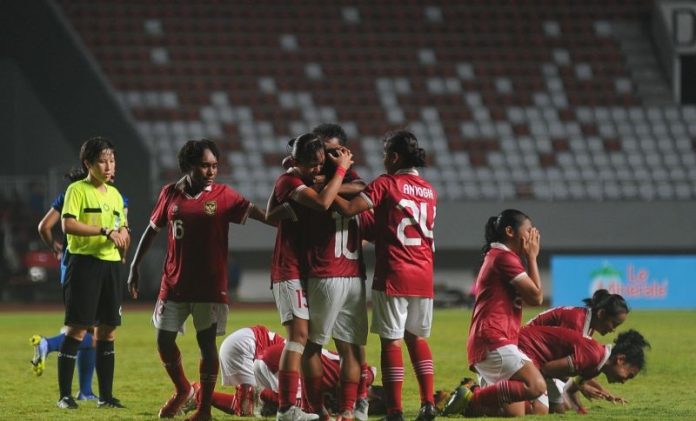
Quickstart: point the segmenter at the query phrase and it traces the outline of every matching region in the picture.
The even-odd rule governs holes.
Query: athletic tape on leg
[[[295,352],[301,354],[303,353],[305,346],[297,342],[289,341],[285,343],[285,349],[288,351]]]

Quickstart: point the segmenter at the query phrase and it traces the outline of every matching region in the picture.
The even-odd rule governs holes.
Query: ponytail
[[[618,294],[612,294],[605,289],[600,289],[595,291],[592,297],[583,300],[587,307],[591,309],[593,314],[602,309],[605,310],[606,314],[613,317],[621,313],[628,313],[630,310],[628,304],[622,296]]]
[[[385,150],[389,152],[397,152],[402,159],[404,168],[413,167],[426,167],[426,154],[424,149],[419,147],[418,141],[414,134],[405,130],[400,130],[398,131],[390,132],[385,135],[383,141],[385,145]]]

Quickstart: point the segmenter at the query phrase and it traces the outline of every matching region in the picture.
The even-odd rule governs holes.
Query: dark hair
[[[503,241],[506,226],[509,226],[516,230],[524,223],[524,221],[531,218],[519,210],[513,209],[506,209],[497,216],[493,216],[489,218],[485,226],[485,244],[482,249],[484,256],[491,249],[491,243]]]
[[[188,173],[193,167],[201,162],[205,150],[208,149],[218,160],[220,154],[217,146],[213,141],[206,139],[201,139],[199,140],[190,140],[185,143],[178,153],[178,161],[179,167],[182,173]]]
[[[386,152],[396,152],[403,159],[404,167],[423,167],[426,165],[424,149],[419,148],[417,139],[413,133],[405,130],[400,130],[398,131],[389,132],[384,136],[383,140]]]
[[[306,133],[291,139],[287,144],[292,148],[291,155],[295,162],[303,164],[308,163],[314,156],[315,158],[317,152],[324,149],[324,145],[320,138],[315,133]]]
[[[651,349],[650,345],[640,333],[635,330],[631,329],[630,330],[620,333],[614,341],[614,346],[611,352],[611,358],[619,354],[624,354],[626,362],[639,369],[642,370],[645,364],[645,359],[644,348]]]
[[[323,142],[333,138],[338,138],[340,146],[345,146],[347,142],[347,137],[346,133],[343,128],[339,125],[334,123],[324,123],[317,126],[312,129],[312,133],[319,137]]]
[[[66,175],[72,182],[86,177],[89,171],[86,165],[85,167],[84,160],[91,164],[96,162],[103,151],[109,149],[115,152],[115,148],[108,138],[96,136],[89,139],[81,145],[79,157],[80,159],[81,169],[73,169]]]
[[[591,308],[593,314],[596,314],[599,309],[604,309],[606,313],[611,316],[615,316],[621,313],[628,313],[630,310],[624,298],[618,294],[611,294],[605,289],[599,289],[593,293],[592,297],[583,300],[587,307]]]
[[[84,168],[82,167],[72,167],[65,175],[64,173],[64,178],[68,180],[71,183],[85,178],[87,175]]]

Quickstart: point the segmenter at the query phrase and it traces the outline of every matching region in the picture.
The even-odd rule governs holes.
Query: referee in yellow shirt
[[[121,323],[121,306],[124,286],[119,275],[119,266],[130,239],[123,200],[120,192],[112,185],[106,183],[114,177],[116,167],[114,146],[106,138],[97,137],[87,140],[81,147],[80,158],[86,177],[74,182],[67,188],[62,213],[62,227],[67,237],[69,256],[63,290],[67,331],[58,358],[58,376],[60,392],[59,408],[75,410],[78,406],[73,398],[71,389],[75,363],[78,347],[89,327],[96,326],[96,369],[99,385],[99,398],[97,406],[103,408],[122,408],[121,402],[112,395],[115,360],[114,344],[115,330]]]

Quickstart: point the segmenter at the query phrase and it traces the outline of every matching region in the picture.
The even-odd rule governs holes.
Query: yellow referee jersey
[[[116,229],[127,224],[122,195],[114,186],[106,184],[106,192],[101,191],[90,183],[86,178],[70,184],[66,190],[62,216],[70,215],[80,222],[92,226],[109,229]],[[90,255],[101,260],[112,261],[120,261],[121,257],[113,242],[103,235],[91,236],[82,236],[67,234],[68,244],[68,249],[71,254]]]

